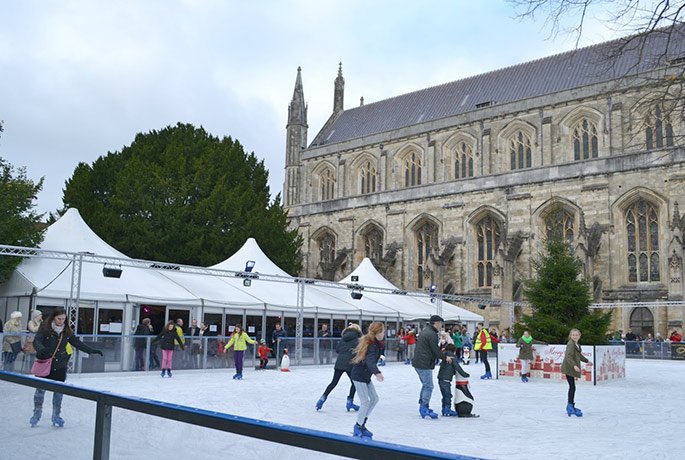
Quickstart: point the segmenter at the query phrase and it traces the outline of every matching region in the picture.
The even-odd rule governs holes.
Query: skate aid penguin
[[[454,406],[458,417],[478,417],[480,416],[472,413],[474,399],[470,390],[469,383],[466,378],[457,376],[455,391],[455,404]]]
[[[290,372],[289,367],[290,363],[290,359],[288,353],[288,348],[284,349],[284,354],[281,363],[281,371],[284,372]]]

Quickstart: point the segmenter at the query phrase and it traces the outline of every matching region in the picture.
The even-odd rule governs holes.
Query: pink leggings
[[[172,358],[174,350],[162,350],[163,359],[162,360],[162,364],[161,368],[164,369],[170,369],[171,371],[172,365]]]

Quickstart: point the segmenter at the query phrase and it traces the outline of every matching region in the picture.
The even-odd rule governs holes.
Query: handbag
[[[10,343],[11,351],[16,355],[20,352],[22,351],[22,347],[21,340],[18,341]]]
[[[56,347],[51,357],[47,359],[43,359],[37,358],[35,359],[31,369],[32,374],[38,377],[45,377],[49,375],[51,371],[52,361],[61,343],[62,338],[64,334],[60,334],[60,338]]]

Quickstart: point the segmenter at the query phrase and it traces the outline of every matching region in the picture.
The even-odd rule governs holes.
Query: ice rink
[[[478,419],[442,417],[436,420],[421,419],[418,413],[419,380],[412,366],[391,363],[383,368],[384,383],[373,380],[381,400],[366,424],[377,440],[493,459],[569,459],[682,458],[682,440],[676,433],[685,411],[685,362],[627,360],[627,380],[595,386],[578,384],[575,403],[584,413],[584,418],[568,417],[565,412],[567,384],[531,380],[527,385],[517,380],[479,380],[484,366],[472,364],[463,368],[472,374],[471,383]],[[152,399],[343,434],[351,434],[357,413],[344,411],[349,384],[345,375],[319,413],[313,407],[334,374],[332,366],[293,368],[291,372],[245,370],[243,381],[232,380],[233,371],[177,371],[172,378],[161,378],[158,373],[131,373],[70,375],[67,384]],[[172,459],[228,458],[235,455],[251,459],[315,459],[328,457],[319,453],[206,429],[114,408],[112,420],[111,459]],[[31,428],[28,422],[32,412],[33,389],[0,381],[0,410],[3,420],[0,436],[0,458],[13,460],[66,458],[77,460],[92,459],[95,403],[70,397],[64,397],[62,416],[67,422],[62,429],[50,425],[51,393],[46,394],[44,415],[37,427]],[[440,393],[436,383],[430,407],[440,412]]]

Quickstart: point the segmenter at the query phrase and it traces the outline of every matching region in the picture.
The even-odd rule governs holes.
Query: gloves
[[[103,356],[103,354],[101,350],[94,350],[91,354]]]

